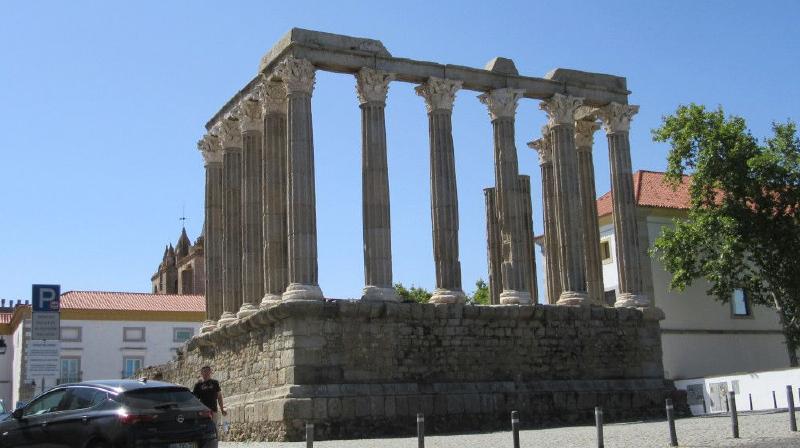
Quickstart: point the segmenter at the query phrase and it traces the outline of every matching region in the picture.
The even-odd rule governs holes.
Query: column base
[[[262,299],[260,303],[259,308],[263,309],[268,308],[273,305],[279,303],[282,299],[282,295],[278,294],[267,293]]]
[[[400,302],[400,299],[398,294],[394,287],[381,287],[368,285],[364,287],[361,300],[370,301]]]
[[[258,311],[258,308],[252,304],[246,301],[240,308],[236,315],[237,319],[242,319],[254,314]]]
[[[459,290],[451,290],[440,288],[434,290],[433,294],[429,300],[429,303],[450,304],[464,304],[466,301],[466,296],[463,291]]]
[[[532,303],[531,294],[527,291],[503,290],[500,295],[500,304],[508,304],[529,305]]]
[[[282,301],[316,300],[322,301],[324,298],[321,289],[318,285],[307,285],[296,283],[291,283],[282,296]]]
[[[562,291],[562,292],[556,304],[556,305],[561,306],[587,306],[592,304],[587,293],[583,292],[571,291]]]
[[[615,302],[614,307],[618,308],[622,307],[639,308],[646,308],[650,306],[650,302],[649,298],[645,295],[641,294],[627,293],[621,293],[617,298]]]
[[[665,313],[660,308],[653,306],[647,307],[637,307],[642,312],[645,320],[649,320],[660,321],[665,319]]]
[[[217,328],[218,328],[229,325],[235,322],[236,322],[237,319],[235,314],[231,312],[227,311],[224,311],[217,323]]]
[[[216,330],[217,326],[215,322],[211,320],[206,320],[204,321],[203,321],[200,327],[199,332],[201,334],[209,333],[215,330]]]

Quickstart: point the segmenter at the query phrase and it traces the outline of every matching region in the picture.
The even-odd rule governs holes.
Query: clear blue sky
[[[771,120],[800,119],[800,33],[797,28],[800,1],[552,1],[530,0],[514,2],[422,1],[385,2],[147,1],[138,2],[76,1],[4,2],[0,19],[0,298],[30,298],[30,283],[61,283],[63,289],[149,291],[149,279],[160,261],[165,244],[177,240],[184,205],[191,239],[199,234],[203,218],[203,164],[195,145],[208,118],[254,75],[260,58],[291,26],[380,39],[394,56],[481,67],[494,56],[511,57],[522,74],[540,77],[553,68],[562,67],[627,76],[632,103],[642,105],[631,134],[634,169],[664,169],[667,147],[651,142],[650,130],[681,103],[723,104],[727,112],[745,116],[755,135],[766,136]],[[356,297],[363,285],[360,189],[360,122],[353,76],[320,72],[313,100],[317,178],[320,284],[327,297]],[[408,84],[392,83],[387,109],[387,120],[395,280],[432,288],[434,284],[429,204],[427,122],[423,102]],[[460,207],[462,269],[465,289],[470,292],[476,279],[486,276],[483,188],[493,185],[491,127],[486,111],[472,91],[458,94],[453,118]],[[536,232],[541,232],[539,170],[535,155],[524,144],[537,136],[545,118],[535,101],[525,100],[518,109],[516,135],[521,173],[532,175]],[[607,151],[601,131],[594,151],[598,195],[609,189]]]

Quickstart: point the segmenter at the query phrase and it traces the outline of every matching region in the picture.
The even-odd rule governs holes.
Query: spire
[[[189,250],[191,246],[191,243],[186,232],[185,227],[183,227],[179,239],[177,243],[176,250],[177,255],[179,258],[187,256],[189,254]]]

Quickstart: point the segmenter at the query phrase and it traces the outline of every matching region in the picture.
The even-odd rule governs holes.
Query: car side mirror
[[[11,414],[14,419],[21,420],[23,417],[23,413],[24,409],[22,408],[17,408]]]

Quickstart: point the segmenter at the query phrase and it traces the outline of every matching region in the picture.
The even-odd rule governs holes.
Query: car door
[[[62,402],[63,406],[54,413],[49,414],[45,431],[46,437],[55,448],[65,448],[84,447],[92,436],[100,430],[93,424],[97,415],[93,410],[97,405],[107,400],[107,393],[102,390],[86,386],[69,386],[66,397]]]
[[[12,418],[0,425],[0,444],[4,447],[22,447],[55,448],[54,444],[46,437],[45,430],[47,426],[47,415],[56,411],[66,395],[66,388],[56,388],[38,397],[25,406],[22,410],[20,418]]]

